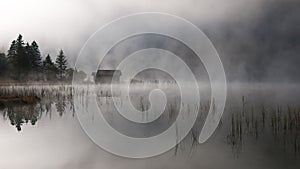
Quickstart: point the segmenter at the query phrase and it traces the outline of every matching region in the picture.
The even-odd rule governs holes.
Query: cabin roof
[[[121,76],[121,71],[119,70],[98,70],[97,72],[97,76],[111,76],[116,75],[117,76]]]

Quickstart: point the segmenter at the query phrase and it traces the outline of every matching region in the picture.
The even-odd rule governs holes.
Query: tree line
[[[24,82],[25,81],[69,81],[72,79],[72,75],[74,71],[72,68],[68,67],[68,62],[63,50],[60,50],[57,56],[55,61],[52,60],[49,54],[43,59],[42,59],[40,50],[38,45],[36,41],[32,41],[31,43],[25,43],[23,39],[22,35],[19,35],[16,40],[13,40],[6,54],[4,53],[0,53],[0,79],[4,79],[15,80]]]

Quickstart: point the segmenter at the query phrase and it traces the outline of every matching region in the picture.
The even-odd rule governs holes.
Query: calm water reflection
[[[285,87],[281,86],[271,86],[254,85],[247,86],[233,85],[229,87],[229,92],[225,113],[217,130],[211,139],[205,144],[198,144],[196,140],[209,106],[207,100],[203,100],[199,109],[200,113],[196,125],[187,137],[176,147],[169,152],[154,158],[139,160],[127,159],[111,155],[95,145],[85,134],[82,130],[77,119],[73,102],[72,90],[71,86],[59,86],[11,87],[1,88],[1,95],[15,94],[30,95],[35,95],[41,98],[41,101],[33,104],[12,104],[1,107],[0,112],[3,117],[0,122],[0,168],[72,168],[76,169],[83,168],[252,168],[300,168],[300,108],[299,103],[300,91],[297,85]],[[137,109],[143,109],[149,104],[145,98],[141,101],[140,97],[134,97]],[[103,106],[111,105],[109,97],[101,96],[98,103]],[[82,98],[90,92],[86,89],[82,92]],[[115,117],[110,108],[109,118]],[[116,128],[122,126],[121,124],[114,124]],[[82,104],[89,104],[84,99]],[[171,118],[170,113],[166,115]]]
[[[33,92],[29,94],[27,93],[20,95],[31,95],[38,96],[41,100],[41,101],[30,103],[11,103],[4,105],[0,108],[0,112],[2,113],[4,119],[10,121],[11,125],[15,126],[18,131],[22,131],[22,125],[30,123],[31,125],[35,125],[37,121],[41,119],[42,116],[48,116],[51,120],[52,112],[52,106],[54,106],[59,116],[62,117],[66,112],[71,113],[73,117],[75,113],[73,103],[72,96],[71,92],[67,93],[64,91],[60,94],[59,90],[72,90],[69,88],[60,87],[54,91],[51,89],[44,89],[40,91],[38,89],[35,91],[30,91]],[[16,94],[19,95],[21,94]]]

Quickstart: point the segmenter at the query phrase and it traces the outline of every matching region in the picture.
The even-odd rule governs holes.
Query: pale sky
[[[19,33],[23,34],[25,41],[36,40],[44,57],[49,53],[54,60],[59,50],[63,49],[71,65],[73,65],[78,54],[83,45],[90,36],[103,25],[117,18],[139,12],[162,12],[172,14],[186,19],[199,27],[210,38],[217,50],[224,65],[225,70],[229,79],[236,80],[246,79],[247,80],[273,80],[280,81],[295,80],[300,81],[298,73],[300,60],[299,53],[300,49],[298,40],[300,36],[299,27],[300,25],[299,20],[300,12],[297,7],[300,5],[300,0],[188,0],[0,0],[0,52],[6,52],[12,40],[16,39]]]
[[[228,0],[222,1],[200,0],[186,0],[182,1],[174,0],[0,0],[0,51],[7,51],[9,45],[13,39],[15,39],[20,32],[24,37],[25,41],[29,41],[36,40],[40,46],[43,56],[49,53],[53,56],[62,47],[71,58],[75,57],[83,44],[91,34],[104,24],[112,20],[122,16],[139,12],[165,12],[183,17],[197,24],[200,23],[204,24],[212,22],[222,22],[228,18],[237,17],[246,17],[249,12],[256,10],[259,6],[259,0]]]

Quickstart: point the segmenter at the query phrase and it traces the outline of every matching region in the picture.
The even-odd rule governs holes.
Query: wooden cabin
[[[114,79],[115,77],[114,81],[115,83],[119,83],[120,81],[121,71],[119,70],[98,70],[95,76],[95,83],[106,84],[111,84],[112,82],[113,75],[114,77],[115,75]]]

